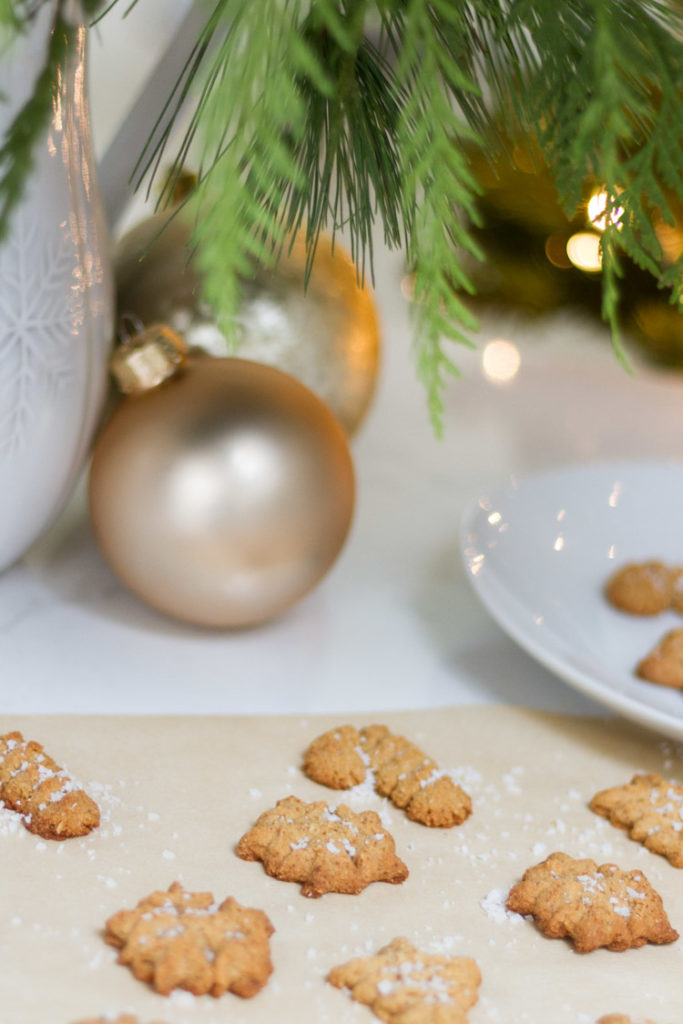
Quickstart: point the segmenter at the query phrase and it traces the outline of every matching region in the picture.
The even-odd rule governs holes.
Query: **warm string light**
[[[624,212],[623,208],[615,206],[608,193],[605,189],[598,189],[590,197],[587,204],[588,220],[595,230],[602,232],[607,228],[608,223],[620,229]]]
[[[567,256],[573,265],[582,270],[591,273],[601,272],[602,267],[602,256],[600,246],[600,236],[596,233],[588,231],[574,233],[569,239],[566,246]]]
[[[587,273],[599,273],[602,269],[602,257],[600,236],[610,224],[620,230],[624,213],[623,207],[617,206],[605,188],[599,188],[592,193],[587,202],[586,210],[589,229],[573,233],[566,243],[565,254],[570,264]],[[557,245],[551,245],[551,238],[546,244],[546,256],[556,266],[567,266],[557,252]]]

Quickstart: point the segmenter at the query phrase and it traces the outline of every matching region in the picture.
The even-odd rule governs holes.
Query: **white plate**
[[[605,580],[625,562],[655,559],[683,566],[683,464],[668,462],[620,462],[565,467],[516,482],[471,504],[464,515],[461,538],[464,561],[472,586],[492,616],[528,653],[575,688],[625,716],[678,739],[683,739],[683,693],[639,680],[633,673],[634,666],[667,631],[683,624],[683,617],[668,611],[652,618],[631,616],[613,609],[602,596]]]

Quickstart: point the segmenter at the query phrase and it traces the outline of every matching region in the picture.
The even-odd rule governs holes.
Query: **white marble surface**
[[[258,629],[239,632],[207,632],[165,619],[130,595],[107,568],[92,539],[81,486],[56,525],[21,562],[0,577],[0,655],[3,712],[205,713],[363,711],[484,702],[504,702],[577,712],[601,710],[536,664],[510,641],[480,606],[467,581],[459,555],[458,521],[465,503],[510,477],[576,461],[620,457],[683,457],[681,414],[683,379],[641,367],[629,377],[612,355],[607,332],[593,323],[562,315],[530,323],[503,311],[489,311],[483,319],[477,351],[455,350],[463,377],[448,387],[445,440],[435,441],[428,421],[424,395],[413,370],[408,304],[400,289],[404,269],[400,255],[379,252],[375,292],[381,318],[384,352],[377,396],[370,415],[352,446],[359,484],[355,523],[341,558],[322,584],[281,619]],[[103,83],[114,65],[140,71],[124,37],[119,36],[120,59],[95,60],[94,108],[102,135],[110,132],[122,108],[119,95],[109,104]],[[514,342],[522,358],[519,371],[508,384],[495,384],[482,372],[482,353],[494,336]],[[150,17],[146,30],[150,41],[158,38],[158,24]]]

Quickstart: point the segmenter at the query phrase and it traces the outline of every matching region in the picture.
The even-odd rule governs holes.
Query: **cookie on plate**
[[[636,674],[647,681],[672,688],[683,688],[683,628],[678,628],[667,633],[648,655],[639,662],[636,669]]]
[[[27,830],[46,839],[62,840],[86,835],[100,824],[100,814],[98,806],[44,750],[40,743],[25,740],[20,732],[14,731],[0,736],[0,802],[10,809],[19,813]]]
[[[228,991],[244,998],[252,997],[265,985],[272,969],[268,939],[275,929],[264,911],[242,906],[229,896],[218,906],[211,893],[187,891],[175,881],[167,891],[157,891],[140,900],[134,910],[121,910],[108,919],[105,928],[105,941],[120,949],[118,963],[129,966],[137,980],[150,983],[160,995],[168,995],[175,989],[184,989],[195,995],[221,996]]]
[[[326,979],[335,987],[348,989],[352,999],[369,1007],[377,1017],[392,1024],[467,1024],[467,1011],[478,1001],[477,989],[481,981],[480,971],[475,959],[427,953],[419,950],[404,938],[395,938],[375,955],[356,958],[331,970]]]
[[[632,839],[641,843],[650,850],[667,858],[674,867],[683,867],[683,786],[665,779],[656,773],[634,775],[628,784],[607,789],[595,794],[589,805],[594,812],[608,819],[611,824],[626,830]]]
[[[334,789],[347,789],[364,782],[369,773],[378,794],[389,798],[397,807],[404,810],[410,819],[432,827],[450,827],[462,823],[471,813],[472,807],[470,798],[457,783],[417,746],[402,736],[391,733],[385,725],[374,725],[360,729],[346,725],[328,731],[313,741],[304,754],[303,770],[313,780]]]
[[[596,1024],[654,1024],[652,1020],[640,1021],[634,1020],[629,1016],[619,1013],[610,1014],[600,1017]]]
[[[240,840],[236,849],[237,855],[246,860],[260,860],[268,874],[281,880],[300,883],[302,895],[309,897],[318,897],[330,892],[357,894],[373,882],[401,883],[408,877],[408,869],[396,854],[394,840],[375,812],[367,811],[357,814],[344,805],[332,809],[324,802],[307,803],[293,796],[277,801],[276,807],[262,814],[251,829]]]
[[[672,570],[673,574],[673,590],[671,604],[672,609],[678,613],[683,614],[683,567],[677,567]]]
[[[670,607],[673,598],[676,573],[660,561],[654,560],[642,563],[629,563],[613,574],[607,582],[605,589],[606,597],[611,604],[620,610],[636,615],[652,616],[660,613]]]
[[[655,944],[670,943],[679,937],[670,924],[660,898],[640,870],[625,872],[612,863],[599,866],[590,859],[577,860],[561,852],[555,852],[541,863],[528,869],[520,882],[511,889],[506,902],[507,909],[523,915],[532,915],[541,931],[550,938],[570,937],[577,952],[589,952],[602,947],[615,951],[621,951],[641,946],[648,942]]]

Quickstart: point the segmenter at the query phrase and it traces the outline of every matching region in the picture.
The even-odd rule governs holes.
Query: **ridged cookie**
[[[475,959],[426,953],[419,950],[404,938],[396,938],[374,956],[360,957],[332,969],[326,979],[335,987],[348,989],[352,999],[369,1007],[376,1016],[390,1024],[467,1024],[467,1012],[477,1001],[481,975]]]
[[[412,820],[433,827],[451,827],[462,823],[471,814],[472,806],[470,798],[457,783],[417,746],[402,736],[391,733],[385,725],[374,725],[360,729],[346,725],[328,731],[313,741],[304,754],[303,770],[313,780],[334,789],[347,789],[359,784],[370,774],[377,793],[388,798]]]
[[[595,795],[590,803],[590,808],[596,813],[606,818],[615,826],[626,830],[631,838],[641,843],[650,850],[667,858],[674,867],[683,867],[683,786],[665,779],[656,773],[634,775],[628,784],[603,790]]]
[[[24,825],[29,831],[47,839],[62,840],[86,835],[100,824],[100,814],[98,806],[44,750],[40,743],[25,740],[20,732],[16,731],[0,736],[0,801],[7,807],[21,815]]]
[[[357,894],[373,882],[401,883],[408,877],[408,869],[396,854],[394,839],[382,825],[378,815],[370,810],[357,814],[342,804],[332,810],[325,802],[306,803],[293,796],[278,801],[276,807],[262,814],[251,829],[240,840],[236,849],[237,855],[246,860],[260,860],[268,874],[281,880],[300,883],[302,895],[315,898],[329,892]]]
[[[678,933],[670,925],[660,897],[640,871],[625,872],[612,863],[599,866],[590,859],[577,860],[561,852],[555,852],[540,864],[526,870],[522,880],[511,889],[506,904],[508,909],[523,915],[532,914],[540,930],[550,938],[570,937],[578,952],[589,952],[601,947],[620,952],[649,943],[660,944],[669,943],[678,938]]]
[[[120,950],[118,962],[129,967],[138,980],[149,983],[162,995],[168,995],[175,989],[183,989],[195,995],[207,994],[218,997],[229,991],[244,998],[252,997],[264,986],[273,969],[270,957],[269,938],[274,929],[267,915],[260,910],[243,907],[230,896],[219,905],[214,902],[212,894],[189,892],[176,882],[166,891],[157,891],[142,899],[133,910],[121,910],[108,919],[105,928],[105,940]]]

